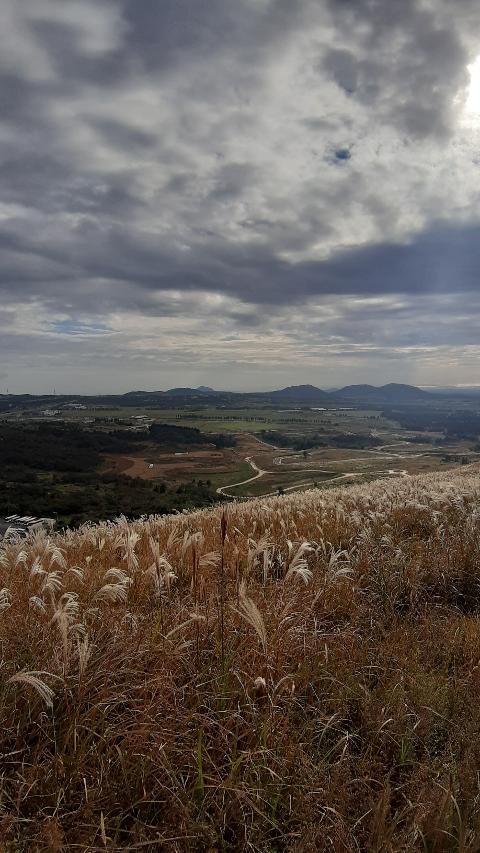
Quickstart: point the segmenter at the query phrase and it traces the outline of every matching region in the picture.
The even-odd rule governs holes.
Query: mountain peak
[[[399,402],[414,402],[420,399],[429,399],[429,393],[415,386],[402,383],[396,383],[392,382],[381,386],[375,386],[366,384],[352,385],[342,388],[335,392],[335,396],[342,398],[354,399],[358,401],[394,403]]]
[[[326,392],[310,384],[302,384],[304,385],[289,386],[285,388],[270,392],[268,396],[275,399],[287,399],[307,402],[313,400],[323,399],[331,396]]]

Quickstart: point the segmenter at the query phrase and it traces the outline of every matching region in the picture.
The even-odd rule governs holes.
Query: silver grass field
[[[266,851],[476,851],[480,850],[480,476],[473,465],[460,470],[226,505],[194,513],[99,524],[0,545],[0,851]]]

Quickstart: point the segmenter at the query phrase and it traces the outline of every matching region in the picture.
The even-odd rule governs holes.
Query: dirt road
[[[249,464],[256,473],[255,475],[242,481],[237,483],[224,486],[217,488],[217,494],[227,497],[237,497],[234,495],[229,494],[226,490],[234,488],[251,482],[258,479],[264,475],[272,472],[270,472],[260,469],[252,458],[253,457],[245,457],[245,461]]]
[[[231,493],[231,490],[259,479],[265,475],[273,472],[262,469],[257,465],[252,456],[248,456],[244,458],[256,473],[251,477],[236,483],[218,487],[216,491],[221,496],[234,498],[243,497]],[[341,481],[347,479],[353,479],[364,476],[369,472],[350,471],[343,473],[332,478],[327,482],[331,483]],[[408,476],[408,472],[404,470],[387,469],[389,470],[374,472],[380,476]],[[289,486],[284,487],[282,491],[286,492],[305,487],[314,485],[314,480],[308,480]],[[283,459],[288,459],[299,458],[299,453],[273,458],[273,464],[278,465],[282,465]],[[398,454],[392,454],[382,453],[376,457],[377,459],[404,458],[409,457]],[[331,473],[323,469],[306,469],[305,473],[316,474],[322,474]],[[344,463],[345,462],[360,462],[366,460],[358,457],[344,460],[332,460],[332,462]],[[278,491],[261,494],[256,497],[269,497],[277,494]]]

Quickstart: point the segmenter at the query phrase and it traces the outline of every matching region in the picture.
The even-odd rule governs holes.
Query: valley
[[[451,469],[480,460],[480,401],[478,397],[446,397],[400,386],[400,390],[345,389],[345,399],[306,385],[262,395],[238,395],[180,389],[182,393],[124,395],[122,399],[57,397],[54,404],[49,400],[0,397],[1,514],[22,513],[51,516],[62,526],[117,517],[167,513],[223,501],[271,496]]]

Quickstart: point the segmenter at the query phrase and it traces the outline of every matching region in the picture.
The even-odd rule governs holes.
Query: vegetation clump
[[[188,514],[88,525],[58,536],[39,535],[0,547],[1,730],[0,837],[4,850],[253,851],[475,851],[480,849],[479,731],[480,643],[480,479],[472,466],[457,471],[221,506]]]
[[[258,434],[263,441],[270,443],[279,447],[286,447],[298,450],[307,450],[312,448],[325,447],[331,447],[343,449],[371,449],[380,446],[383,442],[381,438],[372,435],[348,433],[328,434],[316,432],[308,435],[293,435],[280,432],[276,430],[261,430]]]
[[[150,438],[163,445],[169,445],[174,446],[212,444],[218,448],[233,447],[237,444],[235,436],[221,433],[220,434],[212,433],[207,434],[202,432],[197,428],[185,427],[175,425],[159,423],[153,423],[149,429]]]
[[[211,436],[194,429],[158,424],[154,424],[149,431],[132,432],[118,429],[104,430],[68,424],[34,423],[0,424],[0,515],[18,514],[23,515],[53,516],[59,526],[77,526],[85,521],[110,519],[122,514],[128,517],[153,514],[160,514],[211,505],[219,499],[209,484],[193,480],[180,486],[102,471],[106,454],[113,455],[147,453],[152,450],[152,442],[162,451],[210,442],[218,447],[235,443],[234,437],[215,434]]]

